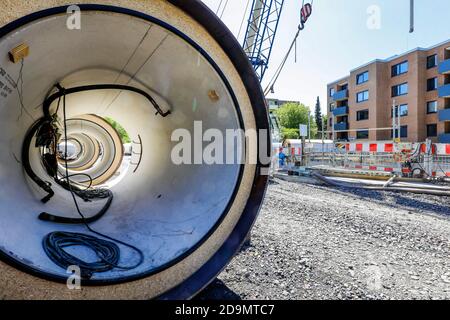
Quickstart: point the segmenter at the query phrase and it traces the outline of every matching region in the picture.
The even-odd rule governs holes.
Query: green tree
[[[324,131],[327,131],[328,129],[328,119],[327,115],[322,115],[322,120]],[[327,133],[325,133],[324,136],[327,137]]]
[[[311,137],[315,137],[317,134],[317,126],[314,119],[314,116],[310,114],[310,109],[303,104],[293,103],[287,103],[282,106],[276,111],[276,115],[282,128],[281,132],[283,139],[299,139],[299,125],[302,124],[308,125],[308,115],[310,115],[311,130]]]
[[[317,97],[317,100],[315,108],[315,120],[318,132],[320,133],[322,130],[323,123],[323,119],[321,111],[320,99],[321,98]]]
[[[299,129],[282,128],[281,131],[281,135],[283,140],[290,139],[298,139],[300,138],[299,133]]]
[[[113,119],[108,117],[103,118],[116,130],[119,135],[121,139],[123,144],[127,143],[131,143],[131,140],[126,130],[117,122]]]
[[[294,129],[299,129],[299,124],[308,124],[308,118],[309,108],[302,104],[292,103],[288,103],[281,106],[276,112],[280,124],[283,128]]]

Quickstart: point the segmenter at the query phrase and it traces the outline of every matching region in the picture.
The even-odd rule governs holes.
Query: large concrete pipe
[[[213,127],[223,132],[228,129],[268,129],[268,118],[263,95],[257,78],[236,39],[214,14],[198,0],[80,0],[77,8],[62,0],[23,1],[2,0],[0,15],[0,238],[0,298],[71,299],[125,298],[138,299],[179,299],[190,298],[211,282],[230,261],[245,240],[256,218],[264,196],[267,180],[262,163],[176,165],[171,159],[173,131],[181,127],[193,133],[195,121],[202,121],[203,131]],[[119,266],[138,265],[134,268],[112,267],[105,271],[82,275],[81,290],[72,290],[67,287],[68,270],[51,260],[43,239],[53,232],[92,234],[83,223],[63,223],[50,219],[47,215],[56,215],[63,219],[81,219],[74,205],[74,186],[65,180],[69,174],[86,173],[73,178],[73,184],[94,190],[108,187],[112,197],[79,200],[80,210],[89,218],[107,204],[107,211],[89,223],[91,228],[121,242],[115,242],[120,251]],[[123,147],[116,133],[105,122],[106,117],[114,119],[127,131],[133,143],[133,154],[124,167]],[[259,143],[236,145],[234,151],[247,153],[250,158],[257,158],[258,148],[268,147],[269,139],[260,139]],[[77,246],[68,248],[67,252],[88,262],[98,259],[89,249]],[[124,243],[134,246],[142,253],[143,261],[138,264],[139,255]],[[52,178],[60,176],[56,184]]]

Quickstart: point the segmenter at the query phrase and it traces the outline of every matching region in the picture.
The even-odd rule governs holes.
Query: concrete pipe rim
[[[202,267],[176,287],[159,296],[160,299],[178,299],[189,298],[210,283],[226,266],[234,255],[238,251],[255,221],[265,193],[268,180],[267,176],[261,173],[261,169],[268,166],[258,163],[252,189],[244,210],[231,234],[218,250]],[[269,125],[264,100],[258,79],[240,46],[232,34],[222,23],[204,4],[197,0],[168,0],[172,4],[181,9],[208,30],[210,34],[221,47],[233,63],[241,78],[250,98],[256,122],[256,127],[260,129],[268,129]],[[98,11],[111,12],[128,15],[143,19],[156,24],[179,36],[202,54],[214,68],[223,80],[232,96],[236,106],[240,106],[226,77],[211,57],[197,43],[182,32],[163,21],[144,13],[127,8],[96,4],[79,4],[81,11]],[[85,281],[84,285],[91,286],[119,284],[142,279],[155,274],[183,260],[199,247],[213,234],[224,218],[234,200],[242,174],[243,169],[241,166],[238,182],[229,203],[220,218],[210,232],[188,251],[167,265],[147,273],[110,280],[99,280]],[[18,28],[39,19],[66,12],[69,5],[47,9],[25,16],[8,24],[0,29],[0,39]],[[0,258],[17,269],[44,279],[65,283],[67,278],[44,273],[39,270],[14,259],[0,250]],[[244,127],[239,108],[237,108],[240,124]]]

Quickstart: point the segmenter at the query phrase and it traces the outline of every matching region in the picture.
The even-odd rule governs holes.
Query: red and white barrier
[[[356,159],[353,157],[345,158],[345,164],[340,165],[343,167],[356,170],[383,173],[409,174],[413,171],[427,169],[430,175],[437,177],[450,177],[450,144],[432,144],[431,158],[423,157],[416,157],[422,160],[423,164],[417,164],[412,160],[412,169],[402,167],[402,164],[412,156],[425,155],[427,151],[427,143],[404,143],[382,142],[365,142],[363,143],[347,143],[342,146],[348,154],[361,154],[362,159],[351,163]],[[276,146],[273,150],[273,155],[277,157],[281,149],[289,157],[298,157],[302,156],[302,148],[298,145],[285,147]],[[369,161],[365,161],[365,156],[369,157]]]
[[[436,154],[439,155],[445,155],[450,156],[450,144],[436,144]]]
[[[361,153],[370,153],[368,152],[377,153],[391,153],[395,152],[395,147],[394,143],[350,143],[346,144],[346,151],[348,152]]]
[[[345,167],[359,170],[371,171],[382,172],[400,172],[401,170],[402,169],[392,167],[372,166],[366,165],[362,165],[355,164],[351,165],[348,165]]]
[[[416,150],[418,144],[408,144],[402,143],[398,144],[392,143],[373,143],[367,142],[365,143],[347,143],[345,146],[347,152],[358,153],[393,153],[400,152],[405,149]],[[446,155],[450,156],[450,144],[433,144],[432,153],[439,155]],[[422,153],[426,153],[426,146],[425,142],[420,144],[420,149]]]
[[[302,154],[302,148],[300,147],[293,147],[289,148],[289,155],[292,156],[301,156]]]
[[[398,167],[374,165],[354,164],[347,165],[346,167],[366,171],[391,172],[407,174],[411,173],[411,169],[401,168],[400,163],[404,162],[404,157],[400,156],[410,156],[418,150],[421,154],[425,154],[427,151],[427,147],[426,143],[389,143],[383,142],[377,143],[366,142],[364,143],[349,143],[345,144],[345,149],[347,153],[366,154],[371,154],[376,156],[378,154],[392,154],[394,158],[393,159],[398,163]],[[432,173],[433,176],[440,177],[445,176],[450,177],[450,144],[432,144],[431,154],[435,157],[433,165],[434,169]],[[419,165],[416,169],[422,169]]]
[[[302,148],[300,147],[290,147],[292,148],[285,147],[287,148],[281,147],[275,147],[277,148],[273,148],[272,153],[274,155],[278,155],[280,152],[281,150],[287,156],[301,156],[302,154]]]

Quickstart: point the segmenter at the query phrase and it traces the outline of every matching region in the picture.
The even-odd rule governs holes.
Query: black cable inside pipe
[[[49,201],[54,194],[50,182],[46,182],[36,175],[31,166],[29,155],[32,140],[36,136],[36,146],[49,149],[53,145],[53,151],[43,154],[43,161],[48,173],[54,178],[55,182],[70,192],[80,218],[71,218],[57,216],[44,212],[39,215],[39,219],[44,221],[67,224],[84,224],[89,231],[110,241],[79,233],[59,232],[52,232],[45,237],[42,244],[45,252],[53,262],[63,268],[73,265],[79,266],[82,273],[80,277],[90,279],[95,272],[105,272],[115,268],[123,270],[133,270],[142,264],[144,260],[144,253],[135,246],[103,234],[92,229],[89,224],[101,218],[110,207],[114,197],[110,190],[89,190],[93,180],[89,176],[90,184],[84,191],[72,185],[70,178],[76,175],[69,175],[67,155],[67,138],[66,96],[73,93],[96,90],[110,90],[110,89],[131,91],[142,95],[147,98],[161,116],[165,117],[171,113],[170,111],[163,112],[153,98],[146,92],[137,88],[121,85],[95,85],[78,87],[66,89],[57,83],[58,91],[45,99],[43,106],[44,117],[38,120],[27,133],[22,146],[22,163],[27,174],[38,186],[49,194],[41,200],[45,203]],[[53,125],[62,99],[63,105],[63,115],[65,150],[65,180],[59,179],[56,164],[56,146],[57,128]],[[83,215],[78,204],[76,196],[88,201],[97,198],[108,198],[107,202],[97,214],[88,218]],[[99,256],[99,261],[92,263],[86,262],[68,253],[63,249],[72,246],[84,246],[93,250]],[[117,243],[130,248],[138,254],[139,260],[136,264],[129,266],[119,265],[120,257],[120,250]],[[50,107],[54,100],[58,100],[57,110],[54,115],[50,115]]]
[[[113,196],[112,192],[108,190],[108,198],[106,203],[98,213],[91,217],[81,218],[71,218],[58,216],[45,212],[41,213],[38,218],[43,221],[45,221],[63,224],[77,224],[92,223],[98,220],[103,217],[106,212],[107,212],[111,205],[113,200]]]
[[[94,273],[105,272],[115,268],[123,270],[131,270],[136,268],[142,264],[144,260],[144,255],[142,251],[135,246],[96,231],[89,226],[89,219],[85,217],[80,208],[73,188],[70,179],[67,156],[64,158],[65,168],[65,176],[68,188],[72,197],[74,204],[83,224],[91,232],[110,241],[79,233],[58,232],[52,232],[45,237],[42,244],[45,252],[53,262],[63,268],[67,268],[72,265],[80,267],[82,278],[91,278]],[[68,253],[64,248],[72,246],[84,246],[93,250],[100,260],[93,263],[86,262]],[[129,266],[125,266],[119,265],[120,257],[120,250],[116,243],[120,244],[129,248],[136,252],[139,256],[139,260],[136,264]],[[66,102],[65,89],[60,86],[58,88],[62,94],[63,106],[64,139],[68,141],[67,132]],[[67,144],[65,144],[65,155],[67,155]],[[112,196],[108,199],[112,202]],[[107,208],[102,214],[106,212]],[[46,214],[44,212],[41,216]]]
[[[77,233],[63,232],[53,232],[44,237],[43,242],[43,248],[47,255],[54,263],[62,268],[66,269],[71,266],[79,266],[81,273],[81,278],[88,279],[92,277],[93,273],[104,272],[111,271],[119,261],[120,257],[120,249],[115,243],[87,235]],[[87,262],[80,259],[69,253],[63,249],[75,246],[82,246],[90,248],[92,251],[96,252],[100,260],[93,262]]]
[[[61,86],[59,84],[56,86],[59,90],[57,92],[51,95],[44,101],[43,108],[45,118],[49,119],[52,117],[50,113],[50,107],[53,102],[61,97],[69,95],[75,93],[87,91],[102,90],[120,90],[134,92],[139,94],[145,97],[153,106],[157,110],[157,114],[159,114],[163,117],[167,117],[171,112],[170,110],[165,112],[163,111],[150,94],[149,94],[143,90],[130,86],[125,85],[111,84],[103,84],[83,86],[70,88],[65,88],[64,91],[60,90]]]
[[[36,122],[31,128],[26,135],[26,136],[22,145],[22,164],[27,175],[43,190],[48,193],[41,201],[46,204],[54,195],[54,191],[51,187],[51,183],[43,181],[40,177],[36,175],[31,166],[29,156],[29,149],[31,145],[32,140],[38,130],[43,127],[44,124],[48,123],[46,119],[42,118]]]
[[[59,109],[59,105],[62,97],[71,94],[85,91],[102,90],[123,90],[137,93],[145,97],[153,106],[162,117],[166,117],[172,112],[169,110],[164,112],[156,102],[151,95],[143,90],[131,86],[114,84],[107,84],[91,85],[69,88],[63,88],[59,83],[54,86],[59,90],[56,93],[52,94],[44,100],[43,109],[44,117],[38,120],[27,133],[22,146],[22,163],[27,175],[41,188],[48,194],[41,201],[46,204],[54,195],[54,191],[51,187],[51,183],[43,181],[40,177],[36,175],[31,166],[29,156],[29,148],[33,138],[37,133],[37,146],[48,146],[48,134],[43,134],[43,129],[50,128],[54,117],[50,113],[50,107],[53,102],[58,99],[58,103],[57,112]],[[43,216],[49,218],[46,214]]]

